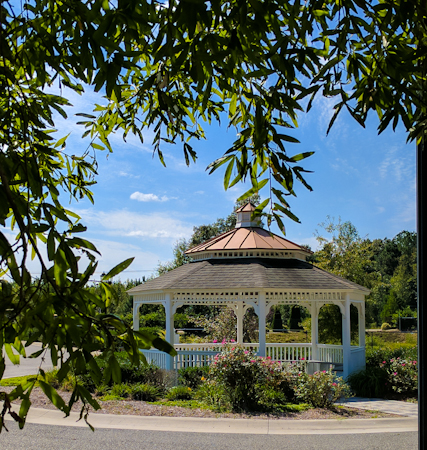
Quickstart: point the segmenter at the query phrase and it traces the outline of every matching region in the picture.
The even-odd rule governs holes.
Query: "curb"
[[[89,422],[96,430],[101,428],[181,432],[213,433],[246,434],[282,435],[293,434],[354,434],[398,432],[418,432],[418,419],[411,417],[371,419],[330,419],[308,420],[252,419],[228,419],[184,418],[170,417],[99,414],[89,414]],[[87,427],[86,423],[82,420],[78,421],[80,414],[73,412],[66,419],[60,411],[31,408],[27,417],[27,423],[58,426]],[[8,417],[7,421],[14,420]]]

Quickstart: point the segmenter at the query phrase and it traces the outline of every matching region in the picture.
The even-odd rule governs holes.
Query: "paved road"
[[[41,366],[45,371],[53,368],[51,362],[50,353],[46,351],[46,354],[43,354],[36,358],[26,358],[20,357],[20,365],[13,365],[10,361],[6,355],[6,368],[5,373],[3,378],[9,378],[13,377],[31,375],[36,374]],[[42,344],[36,343],[26,347],[26,352],[27,356],[40,350]]]
[[[108,429],[98,429],[94,432],[84,428],[27,424],[22,431],[14,424],[7,422],[9,433],[3,431],[0,436],[0,450],[90,450],[94,449],[111,450],[123,449],[130,450],[222,450],[226,449],[233,450],[285,450],[289,449],[296,450],[396,450],[417,450],[417,432],[361,434],[327,435],[252,435],[238,434],[169,432]]]

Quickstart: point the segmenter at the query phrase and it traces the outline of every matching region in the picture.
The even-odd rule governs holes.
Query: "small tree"
[[[274,309],[274,313],[273,320],[271,326],[273,330],[281,330],[283,329],[283,325],[282,320],[280,309],[276,306]]]

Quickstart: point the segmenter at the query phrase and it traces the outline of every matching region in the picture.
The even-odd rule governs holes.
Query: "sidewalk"
[[[163,431],[209,433],[258,434],[283,435],[290,434],[354,434],[359,433],[414,432],[418,431],[418,421],[415,412],[417,405],[393,401],[370,399],[352,399],[344,404],[354,407],[360,407],[361,409],[378,410],[400,414],[408,417],[371,419],[332,419],[310,420],[246,419],[217,419],[166,417],[151,416],[147,417],[104,414],[89,414],[89,421],[97,430],[101,428]],[[75,427],[88,427],[83,420],[78,421],[79,413],[71,413],[69,418],[64,418],[61,412],[54,410],[46,410],[38,408],[31,408],[27,419],[27,423],[68,426]]]
[[[372,398],[361,398],[355,397],[351,398],[344,402],[340,402],[341,405],[351,407],[362,409],[370,410],[379,411],[392,414],[396,414],[408,417],[418,418],[418,405],[419,404],[393,400],[388,400]]]

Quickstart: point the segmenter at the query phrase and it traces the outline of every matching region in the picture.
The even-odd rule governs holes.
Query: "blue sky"
[[[83,223],[89,227],[85,237],[94,242],[102,253],[98,273],[106,271],[124,259],[135,255],[135,261],[126,272],[121,275],[121,279],[147,277],[154,272],[159,261],[164,262],[171,259],[173,245],[180,238],[188,238],[191,234],[193,226],[210,223],[232,211],[235,200],[246,190],[242,183],[225,192],[223,185],[223,169],[210,176],[206,171],[207,165],[222,154],[235,139],[235,130],[215,125],[206,128],[207,140],[192,143],[198,154],[198,160],[188,168],[185,164],[181,145],[163,147],[167,168],[163,167],[156,156],[152,156],[152,133],[148,130],[144,144],[130,135],[125,144],[119,135],[112,138],[114,153],[100,152],[96,156],[99,165],[97,183],[93,188],[95,206],[85,200],[71,205],[71,209],[80,214]],[[377,119],[373,115],[365,130],[346,114],[338,118],[329,136],[326,132],[334,101],[319,97],[309,114],[300,116],[300,127],[288,133],[300,140],[301,144],[288,144],[289,155],[315,150],[314,155],[304,161],[303,168],[315,171],[306,178],[314,192],[309,192],[300,184],[296,186],[297,197],[290,200],[292,211],[301,219],[301,225],[286,219],[286,237],[295,242],[316,247],[315,231],[328,215],[353,222],[362,237],[376,238],[393,237],[402,230],[415,231],[415,143],[406,144],[406,135],[403,128],[377,135]],[[80,138],[83,128],[74,124],[80,119],[73,115],[78,112],[91,112],[92,102],[100,100],[96,94],[88,92],[81,97],[73,93],[68,97],[75,107],[68,110],[69,120],[57,119],[59,137],[71,132],[66,149],[68,153],[81,152],[88,144]],[[265,189],[261,194],[264,199],[268,194]],[[280,233],[275,225],[271,231]]]

